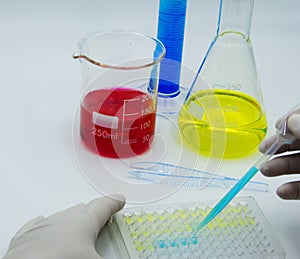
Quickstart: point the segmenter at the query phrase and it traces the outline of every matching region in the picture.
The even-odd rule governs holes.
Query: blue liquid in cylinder
[[[166,95],[170,97],[174,97],[179,94],[180,90],[180,78],[181,68],[182,54],[184,38],[184,33],[186,16],[186,12],[187,0],[160,0],[159,14],[158,23],[158,31],[157,36],[159,40],[163,43],[166,49],[166,55],[160,66],[160,77],[158,91],[161,94]]]

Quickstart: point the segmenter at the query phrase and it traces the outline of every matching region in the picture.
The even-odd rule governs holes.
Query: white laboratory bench
[[[86,202],[104,194],[95,189],[82,174],[73,147],[72,129],[80,94],[81,76],[81,68],[79,63],[71,58],[78,40],[90,32],[117,29],[125,29],[155,36],[159,1],[155,0],[142,1],[138,0],[119,1],[115,0],[106,1],[102,0],[46,1],[28,0],[30,1],[5,1],[1,3],[0,14],[1,70],[1,125],[0,202],[1,206],[0,235],[0,255],[4,256],[10,240],[23,223],[40,214],[48,215],[80,202]],[[300,100],[299,80],[300,2],[296,0],[279,1],[257,0],[254,7],[251,35],[269,126],[268,136],[273,133],[275,120]],[[277,236],[286,251],[288,259],[300,258],[300,201],[283,201],[276,196],[275,191],[278,186],[286,181],[298,179],[300,175],[287,176],[269,179],[259,174],[254,179],[269,183],[269,193],[242,191],[239,195],[254,196]],[[215,33],[219,0],[189,0],[188,5],[183,63],[193,71],[197,69]],[[176,203],[180,201],[218,199],[225,193],[226,189],[216,188],[208,188],[201,190],[190,188],[182,188],[156,201],[158,203]],[[228,175],[239,176],[257,158],[258,154],[242,159],[223,161],[219,169]],[[102,232],[97,243],[97,249],[104,258],[117,258],[106,233]],[[129,207],[140,194],[128,191]],[[166,146],[169,155],[175,150]],[[105,165],[101,172],[105,174]],[[118,171],[117,165],[113,170]]]

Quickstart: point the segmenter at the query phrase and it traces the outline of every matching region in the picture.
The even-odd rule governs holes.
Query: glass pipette
[[[184,186],[200,188],[211,187],[215,187],[232,188],[239,180],[239,179],[227,176],[215,174],[204,171],[172,164],[168,163],[158,162],[153,162],[150,161],[146,162],[141,162],[131,163],[129,167],[133,169],[127,172],[130,178],[146,182],[155,183],[165,184],[179,186],[184,185]],[[267,192],[268,190],[268,184],[266,183],[254,181],[249,181],[245,187],[246,190],[254,191]]]
[[[300,103],[287,113],[284,117],[277,130],[276,139],[274,142],[267,150],[255,163],[237,183],[233,187],[214,207],[199,225],[194,226],[194,233],[196,233],[204,227],[220,213],[226,206],[238,193],[252,178],[263,166],[276,152],[282,145],[287,144],[291,144],[296,138],[289,130],[288,132],[287,124],[289,116],[296,110],[294,109],[299,109]]]

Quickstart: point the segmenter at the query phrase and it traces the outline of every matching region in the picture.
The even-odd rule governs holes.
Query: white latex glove
[[[260,171],[266,176],[276,176],[294,174],[299,174],[300,172],[300,114],[294,114],[289,117],[288,122],[288,128],[298,139],[290,145],[285,145],[278,150],[277,154],[283,153],[287,151],[299,151],[297,154],[284,154],[281,156],[273,159],[266,163],[264,167]],[[278,196],[284,199],[296,199],[300,200],[300,181],[296,181],[283,184],[277,190]],[[274,136],[271,136],[263,141],[260,146],[260,151],[265,152],[268,148],[274,141]]]
[[[102,258],[97,253],[95,249],[95,244],[100,231],[112,214],[122,209],[125,203],[125,198],[120,195],[113,195],[113,199],[106,197],[96,199],[87,204],[80,204],[57,213],[48,217],[40,216],[30,221],[23,226],[12,239],[7,253],[3,259],[98,259]]]

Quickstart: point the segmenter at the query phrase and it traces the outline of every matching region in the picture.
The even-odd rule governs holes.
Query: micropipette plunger
[[[287,125],[288,119],[293,112],[300,107],[300,103],[289,111],[284,117],[277,130],[276,139],[274,142],[267,150],[255,163],[246,173],[232,188],[213,208],[209,213],[199,225],[194,226],[194,232],[196,233],[204,227],[220,213],[226,206],[239,192],[254,176],[264,165],[276,152],[282,145],[286,144],[290,144],[297,138],[288,130]]]

